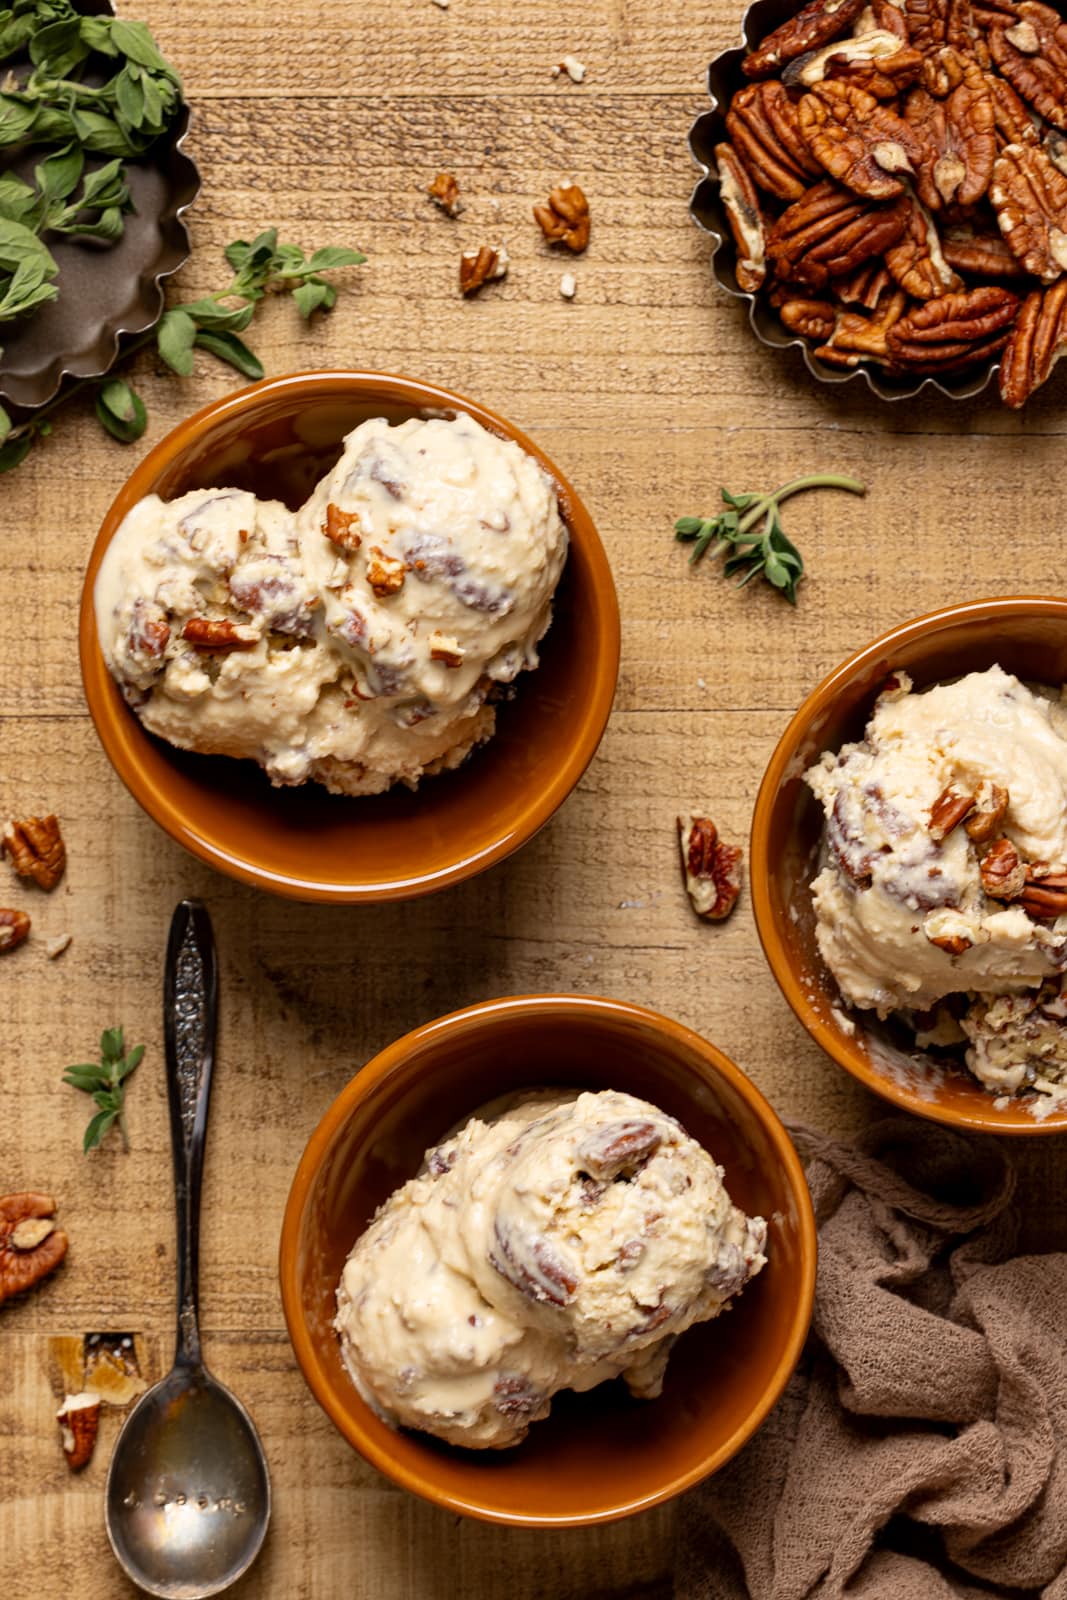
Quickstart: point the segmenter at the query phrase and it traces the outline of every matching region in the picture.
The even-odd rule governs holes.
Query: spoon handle
[[[216,951],[211,922],[206,908],[198,901],[184,900],[177,907],[172,918],[165,960],[163,1021],[177,1217],[177,1333],[175,1363],[195,1367],[202,1365],[198,1319],[198,1271],[200,1194],[217,1022],[218,989]]]

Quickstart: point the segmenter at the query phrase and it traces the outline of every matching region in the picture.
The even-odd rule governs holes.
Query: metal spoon
[[[128,1576],[148,1594],[173,1600],[202,1600],[227,1588],[247,1570],[261,1549],[270,1517],[271,1501],[267,1462],[252,1420],[237,1398],[207,1371],[202,1359],[198,1323],[198,1261],[200,1192],[217,1020],[217,967],[211,922],[205,907],[194,901],[181,901],[173,916],[167,948],[164,984],[164,1035],[177,1212],[177,1340],[172,1372],[143,1396],[127,1418],[114,1448],[106,1486],[106,1529],[115,1555]]]

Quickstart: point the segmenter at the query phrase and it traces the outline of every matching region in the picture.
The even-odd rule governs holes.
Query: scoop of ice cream
[[[341,793],[370,794],[456,765],[495,729],[489,691],[537,663],[537,643],[550,622],[552,597],[566,557],[567,537],[551,481],[532,457],[462,416],[452,421],[367,422],[349,436],[341,459],[297,515],[236,489],[195,491],[168,505],[152,495],[131,510],[106,551],[95,590],[97,624],[104,657],[145,727],[179,747],[257,760],[277,784],[316,780]]]
[[[985,894],[979,868],[987,843],[973,841],[965,826],[954,826],[941,838],[930,816],[946,789],[973,797],[983,784],[1007,791],[1008,805],[997,831],[1015,845],[1023,862],[1067,860],[1067,743],[1059,731],[1062,712],[1052,699],[1034,692],[997,666],[916,694],[903,674],[877,701],[862,742],[825,755],[804,776],[826,813],[826,861],[812,885],[819,948],[848,1003],[880,1012],[927,1009],[952,992],[1006,994],[1037,985],[1067,961],[1067,919],[1033,920],[1020,906]]]
[[[428,1153],[424,1171],[391,1196],[353,1248],[339,1284],[337,1325],[349,1370],[366,1399],[392,1422],[429,1431],[451,1442],[476,1447],[506,1447],[521,1441],[531,1422],[548,1415],[552,1396],[561,1389],[585,1390],[620,1373],[642,1398],[658,1395],[673,1339],[693,1323],[716,1316],[764,1265],[765,1222],[748,1218],[728,1199],[721,1168],[672,1118],[633,1096],[607,1091],[531,1101],[487,1121],[472,1118],[456,1136]]]

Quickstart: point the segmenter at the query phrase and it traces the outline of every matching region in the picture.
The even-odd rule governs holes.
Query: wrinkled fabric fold
[[[801,1364],[767,1423],[737,1458],[681,1503],[675,1600],[962,1600],[997,1595],[1067,1600],[1067,1254],[1018,1255],[1013,1168],[997,1141],[966,1137],[931,1123],[891,1117],[875,1124],[850,1147],[802,1127],[790,1130],[805,1161],[819,1229],[819,1259],[813,1328]]]

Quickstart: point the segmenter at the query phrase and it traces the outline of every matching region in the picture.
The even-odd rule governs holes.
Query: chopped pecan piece
[[[708,818],[692,814],[688,817],[678,816],[677,821],[685,885],[694,911],[704,920],[723,921],[733,910],[739,897],[742,879],[742,848],[727,845],[719,839],[716,825]]]
[[[1000,371],[1000,392],[1005,403],[1014,409],[1022,406],[1032,393],[1048,379],[1054,366],[1067,349],[1067,276],[1048,288],[1034,291],[1025,299],[1003,354]]]
[[[68,1242],[66,1234],[54,1225],[56,1203],[52,1197],[39,1192],[21,1192],[0,1198],[0,1305],[9,1297],[25,1292],[56,1269],[66,1254]],[[51,1224],[45,1232],[33,1224]]]
[[[355,551],[361,546],[361,534],[353,529],[353,524],[359,525],[359,513],[347,513],[331,502],[327,504],[325,520],[321,526],[322,533],[329,541],[338,547],[347,551]]]
[[[720,195],[736,247],[736,261],[735,270],[738,286],[746,292],[754,292],[763,284],[766,274],[766,235],[764,221],[755,189],[746,169],[731,144],[724,142],[715,146],[714,152],[719,178]]]
[[[20,910],[9,908],[0,908],[0,954],[12,951],[24,942],[28,936],[31,926],[31,918]]]
[[[934,212],[953,202],[962,207],[972,206],[987,192],[997,152],[993,103],[981,70],[972,62],[962,62],[962,77],[943,100],[936,99],[924,89],[914,89],[904,107],[905,118],[920,138],[924,153],[916,171],[916,187],[922,203]],[[960,61],[954,52],[945,49],[940,55]]]
[[[866,0],[811,0],[799,12],[766,37],[742,62],[742,69],[749,78],[760,78],[770,76],[786,63],[838,37],[850,27],[862,10]]]
[[[62,1445],[70,1471],[78,1471],[87,1465],[92,1456],[98,1431],[101,1402],[100,1396],[87,1390],[77,1394],[67,1394],[56,1416],[62,1432]]]
[[[496,1247],[490,1256],[490,1265],[526,1297],[540,1303],[563,1306],[572,1300],[578,1288],[578,1276],[572,1265],[555,1253],[544,1238],[526,1238],[506,1229],[498,1221],[494,1234]]]
[[[195,617],[187,620],[182,630],[182,638],[193,645],[197,650],[221,653],[250,649],[258,643],[261,636],[259,629],[250,625],[236,623],[229,619],[212,619],[204,617]]]
[[[780,318],[786,328],[790,331],[819,342],[828,340],[834,332],[839,313],[832,302],[823,300],[792,298],[784,302],[779,309]]]
[[[885,295],[871,317],[848,311],[839,311],[832,334],[815,352],[816,356],[831,365],[843,368],[853,368],[866,358],[885,365],[889,359],[887,340],[888,331],[902,317],[907,305],[907,294],[900,291]]]
[[[885,264],[897,284],[916,299],[929,300],[963,288],[962,281],[945,260],[937,230],[930,215],[917,198],[910,201],[908,229],[900,242],[886,251]]]
[[[817,160],[842,185],[870,199],[890,199],[903,194],[902,174],[913,175],[923,160],[924,146],[908,123],[861,89],[840,81],[819,82],[798,104],[799,127]]]
[[[366,571],[367,582],[376,596],[381,599],[387,598],[399,592],[404,585],[406,574],[406,564],[402,559],[387,557],[379,546],[371,546],[369,553]]]
[[[907,225],[907,209],[898,204],[890,207],[873,205],[826,179],[782,213],[768,233],[767,256],[779,277],[821,292],[831,277],[846,276],[878,256],[900,239]]]
[[[10,820],[5,827],[0,847],[0,854],[8,854],[18,876],[32,878],[45,892],[54,889],[62,877],[66,861],[66,852],[57,817],[52,813],[42,819],[35,816],[22,820]]]
[[[483,246],[476,250],[466,251],[461,255],[459,267],[459,281],[461,292],[465,297],[476,293],[489,281],[502,278],[506,275],[509,263],[506,250],[501,246],[494,248]]]
[[[963,223],[946,227],[940,234],[942,251],[945,261],[957,271],[984,278],[1016,278],[1023,270],[998,230],[984,230],[972,223]]]
[[[549,194],[547,204],[535,206],[532,211],[548,243],[562,243],[575,254],[586,250],[590,235],[590,223],[589,204],[581,188],[576,184],[556,186]]]
[[[915,307],[888,332],[887,343],[893,364],[907,371],[932,373],[957,370],[988,359],[1006,344],[1019,304],[1018,297],[1009,290],[994,286],[982,286],[965,292],[949,294]]]
[[[139,596],[132,609],[131,623],[127,639],[127,648],[135,663],[150,667],[161,661],[171,636],[171,630],[162,607]]]
[[[982,858],[980,864],[980,877],[984,892],[990,897],[1003,900],[1013,900],[1020,895],[1026,884],[1027,870],[1012,842],[1004,837],[995,842]]]
[[[585,1137],[575,1153],[581,1169],[597,1180],[612,1181],[625,1172],[633,1173],[648,1162],[660,1147],[663,1136],[654,1123],[633,1119],[626,1119],[600,1127]]]
[[[449,218],[455,218],[463,207],[459,197],[459,183],[452,173],[439,172],[431,184],[427,188],[427,194]]]
[[[988,780],[984,780],[977,787],[973,809],[964,824],[966,833],[977,844],[984,844],[995,838],[1000,830],[1010,802],[1008,790]]]
[[[971,811],[975,804],[975,796],[963,793],[953,784],[949,784],[939,795],[931,808],[929,816],[928,830],[931,838],[938,842],[943,841]]]
[[[1006,147],[996,159],[990,195],[1001,231],[1013,253],[1027,271],[1047,282],[1055,281],[1067,268],[1067,177],[1056,168],[1041,146],[1016,145]]]
[[[836,279],[833,286],[838,298],[846,305],[859,305],[869,311],[875,310],[892,281],[883,262],[870,262],[846,277]]]
[[[851,38],[836,42],[791,62],[783,74],[782,82],[789,87],[808,88],[826,79],[845,80],[880,99],[891,99],[916,80],[922,65],[923,57],[890,31],[872,30]]]
[[[1056,127],[1067,128],[1067,24],[1058,12],[1034,0],[1022,0],[1016,9],[1019,20],[1012,26],[991,28],[988,35],[990,54],[1003,75],[1025,101]]]
[[[1019,898],[1019,904],[1030,917],[1039,920],[1054,920],[1067,913],[1067,869],[1042,862],[1031,864],[1026,871],[1025,885]]]
[[[929,942],[952,956],[962,955],[968,949],[972,947],[972,941],[965,935],[933,935],[927,932],[926,936]]]
[[[430,639],[430,656],[432,661],[438,662],[450,668],[457,668],[462,665],[464,658],[464,652],[457,639],[438,633],[433,633]]]
[[[735,95],[726,118],[727,131],[745,170],[758,185],[769,193],[786,202],[799,199],[811,182],[821,171],[800,132],[795,104],[781,82],[769,80],[747,86]]]

